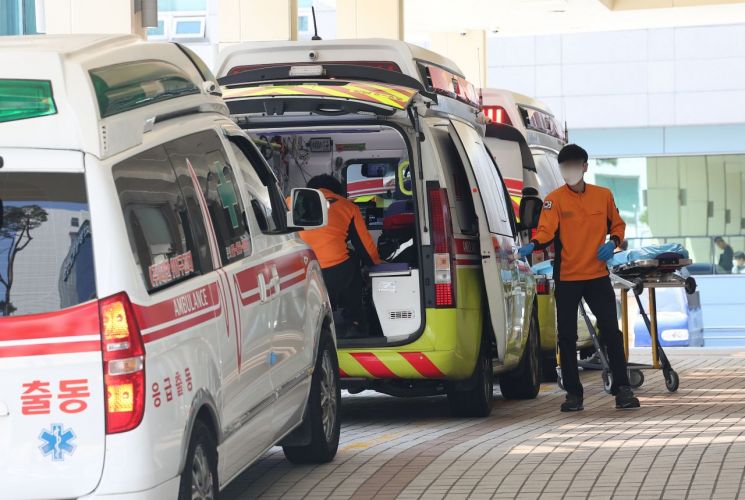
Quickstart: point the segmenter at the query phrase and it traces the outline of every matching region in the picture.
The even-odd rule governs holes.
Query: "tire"
[[[540,389],[542,363],[538,332],[538,319],[536,310],[534,306],[529,329],[529,333],[525,351],[517,368],[512,371],[505,374],[500,377],[500,386],[502,394],[506,399],[533,399],[537,396]]]
[[[542,380],[545,382],[557,382],[558,376],[556,369],[556,354],[552,351],[550,352],[542,352]]]
[[[456,417],[473,418],[483,418],[489,416],[492,410],[494,379],[490,350],[486,342],[482,342],[469,389],[460,389],[452,388],[448,391],[447,395],[452,415]]]
[[[337,453],[340,434],[340,411],[341,393],[339,381],[339,370],[337,354],[335,347],[328,335],[323,335],[311,383],[311,388],[305,418],[309,420],[311,438],[307,445],[295,446],[283,446],[284,455],[291,462],[296,464],[323,463],[331,461]]]
[[[185,464],[181,475],[178,499],[183,500],[199,499],[210,500],[217,498],[219,491],[217,468],[217,450],[215,440],[211,431],[201,420],[196,420],[191,436]]]

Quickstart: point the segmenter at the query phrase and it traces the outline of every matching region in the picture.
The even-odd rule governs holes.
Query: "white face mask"
[[[581,168],[561,168],[560,171],[563,178],[568,185],[573,186],[577,184],[582,180],[584,172]]]

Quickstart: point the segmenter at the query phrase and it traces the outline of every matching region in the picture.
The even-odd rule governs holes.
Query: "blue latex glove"
[[[521,257],[526,257],[531,254],[532,254],[535,248],[535,244],[533,243],[529,243],[518,248],[518,252]]]
[[[613,257],[614,251],[616,247],[615,243],[613,241],[609,241],[599,247],[597,254],[597,258],[601,261],[606,262]]]

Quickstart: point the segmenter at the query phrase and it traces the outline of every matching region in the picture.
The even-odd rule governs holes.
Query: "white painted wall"
[[[567,120],[571,129],[631,127],[648,127],[745,123],[745,24],[722,26],[674,28],[519,37],[490,36],[487,40],[487,86],[506,88],[533,96],[545,101],[557,115]]]

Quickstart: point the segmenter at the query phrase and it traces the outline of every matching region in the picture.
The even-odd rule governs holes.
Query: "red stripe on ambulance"
[[[427,356],[420,352],[400,352],[399,354],[405,359],[423,376],[429,378],[444,378],[445,375],[440,370]]]
[[[375,354],[367,352],[355,352],[350,354],[370,375],[376,378],[397,378],[396,374],[391,371]]]

